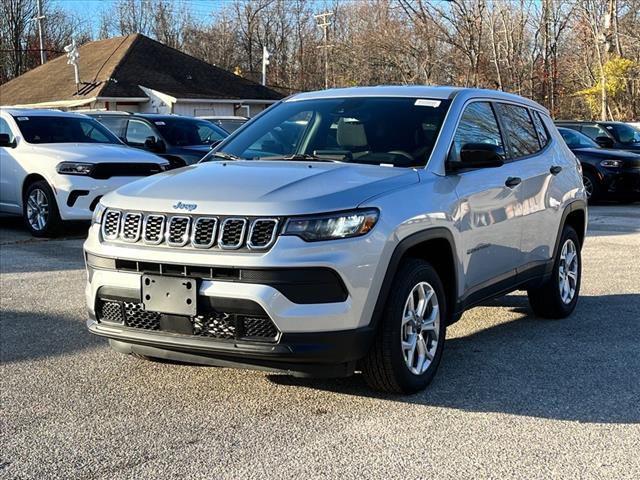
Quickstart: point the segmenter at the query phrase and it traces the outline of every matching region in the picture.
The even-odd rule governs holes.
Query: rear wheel
[[[402,264],[393,283],[391,293],[386,305],[383,319],[371,349],[364,361],[363,374],[369,386],[377,390],[396,393],[413,393],[426,387],[433,379],[441,359],[445,339],[446,321],[446,301],[442,284],[436,270],[427,262],[411,258]]]
[[[538,316],[549,318],[564,318],[570,315],[574,310],[578,300],[581,281],[581,259],[579,238],[575,230],[570,226],[565,226],[562,235],[551,276],[544,284],[537,288],[528,290],[529,301],[532,308]]]
[[[38,237],[51,237],[57,235],[61,226],[61,221],[55,197],[51,188],[45,181],[40,180],[33,183],[28,186],[25,192],[23,200],[23,218],[26,225],[33,236]]]

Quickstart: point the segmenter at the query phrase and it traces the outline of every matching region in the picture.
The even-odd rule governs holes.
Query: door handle
[[[562,167],[560,166],[552,166],[550,169],[550,173],[554,175],[556,175],[562,171]]]
[[[520,184],[522,180],[518,177],[508,177],[505,183],[506,187],[513,188]]]

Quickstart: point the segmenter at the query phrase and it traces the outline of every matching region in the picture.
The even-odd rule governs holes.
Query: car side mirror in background
[[[604,136],[599,136],[595,138],[595,141],[600,147],[605,148],[611,148],[615,145],[612,139],[608,137]]]
[[[16,146],[16,142],[11,140],[11,139],[9,134],[0,134],[0,147],[4,147],[13,148]]]
[[[157,152],[164,152],[166,148],[163,141],[155,138],[154,136],[150,136],[146,138],[144,143],[144,147],[152,151]]]
[[[458,161],[450,162],[448,165],[451,170],[455,170],[479,168],[493,168],[502,166],[504,162],[503,156],[501,152],[502,148],[495,145],[482,143],[468,143],[463,145],[460,151],[460,157]]]

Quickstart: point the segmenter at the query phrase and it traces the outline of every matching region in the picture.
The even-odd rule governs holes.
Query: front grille
[[[162,171],[161,165],[152,163],[137,163],[123,162],[121,163],[98,163],[93,169],[91,173],[91,177],[97,179],[107,179],[116,176],[123,176],[140,177],[152,175]]]
[[[102,230],[103,236],[107,239],[114,239],[118,237],[120,223],[121,213],[117,211],[110,210],[105,213],[102,225]]]
[[[248,315],[215,311],[215,309],[190,318],[193,329],[191,336],[204,337],[221,340],[241,340],[265,342],[276,342],[279,337],[279,330],[267,315]],[[162,313],[146,311],[142,303],[134,301],[125,301],[108,298],[99,298],[96,307],[96,314],[99,322],[118,323],[130,328],[154,331],[162,331],[161,324]]]
[[[160,330],[160,321],[161,313],[146,311],[141,303],[128,302],[124,302],[125,320],[125,326],[148,330]]]
[[[122,223],[121,238],[129,242],[135,242],[139,240],[140,236],[142,221],[142,214],[138,213],[131,213],[129,212],[124,215]]]
[[[278,332],[272,321],[267,317],[261,317],[255,316],[251,317],[247,316],[242,319],[243,328],[242,335],[245,338],[274,338],[277,336]]]
[[[123,323],[124,319],[124,316],[121,303],[113,301],[106,301],[98,303],[98,308],[97,315],[102,321],[114,323]]]
[[[219,246],[224,249],[236,249],[242,247],[247,220],[240,218],[228,218],[222,222],[220,235],[219,236]]]
[[[167,227],[167,243],[172,246],[183,246],[187,243],[189,236],[190,217],[180,216],[174,216],[169,219]]]
[[[199,315],[193,318],[194,330],[194,334],[201,336],[224,339],[234,339],[236,335],[236,319],[234,315],[224,314],[211,313],[204,315]]]
[[[274,241],[278,222],[276,219],[257,219],[252,223],[251,230],[249,234],[248,247],[255,249],[260,249],[268,247]]]
[[[229,217],[184,215],[167,215],[160,213],[149,213],[131,212],[108,209],[104,215],[101,229],[103,238],[110,241],[117,240],[133,243],[140,241],[149,245],[158,245],[165,244],[172,247],[184,247],[200,249],[249,250],[266,250],[273,245],[278,234],[281,218]]]
[[[159,244],[163,239],[165,221],[165,217],[162,215],[156,215],[152,214],[146,216],[144,221],[143,228],[143,239],[145,243],[152,244]]]
[[[197,248],[209,248],[214,245],[217,222],[217,218],[207,217],[200,217],[194,221],[191,241],[193,246]]]

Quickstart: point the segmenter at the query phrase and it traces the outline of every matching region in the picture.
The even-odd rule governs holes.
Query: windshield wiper
[[[231,154],[220,151],[216,152],[213,152],[208,158],[204,159],[204,161],[208,161],[212,158],[221,158],[227,160],[241,160],[243,159],[239,157]]]
[[[256,157],[255,160],[275,160],[298,161],[306,161],[329,162],[333,163],[341,161],[335,158],[320,157],[316,155],[311,154],[307,154],[297,153],[299,154],[285,155],[274,156],[260,157]]]

